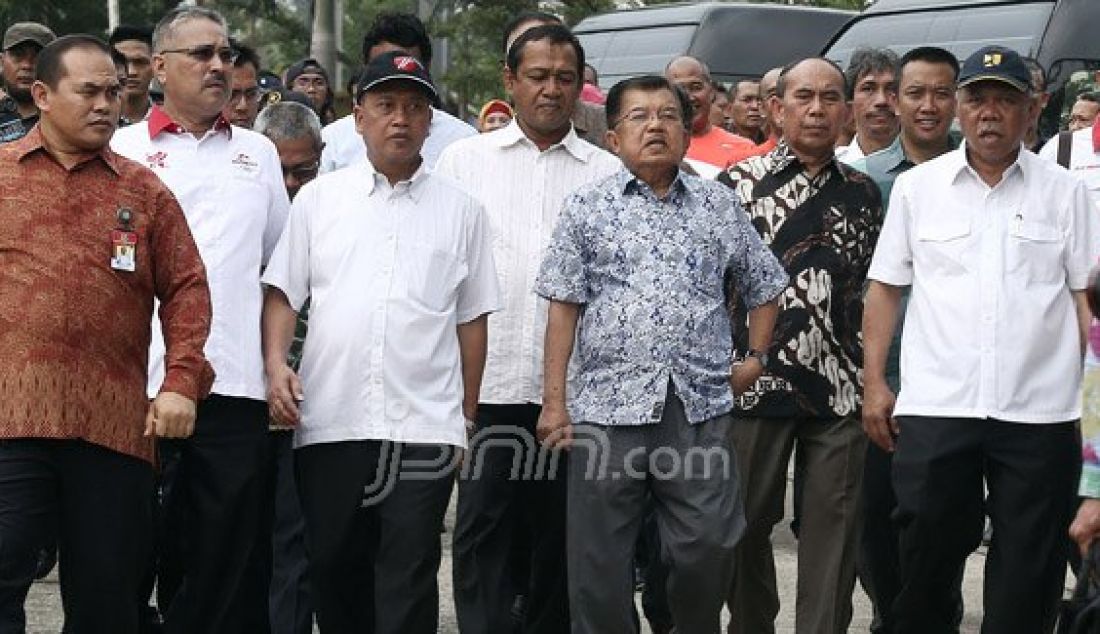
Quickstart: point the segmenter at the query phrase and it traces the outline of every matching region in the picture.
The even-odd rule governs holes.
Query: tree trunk
[[[335,72],[336,52],[335,27],[335,0],[315,0],[310,50],[310,57],[315,59],[331,74]]]

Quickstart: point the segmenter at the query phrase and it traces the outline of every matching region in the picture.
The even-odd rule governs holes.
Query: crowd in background
[[[872,601],[875,633],[957,633],[963,614],[962,575],[967,556],[986,542],[983,632],[1053,632],[1067,570],[1100,532],[1100,403],[1086,288],[1100,249],[1100,97],[1081,92],[1060,135],[1042,140],[1036,123],[1047,98],[1043,67],[1005,46],[988,46],[961,60],[939,47],[855,51],[847,68],[814,56],[723,87],[698,58],[676,56],[660,74],[630,78],[604,90],[578,39],[554,14],[522,12],[501,33],[503,98],[489,100],[467,121],[442,109],[427,28],[412,14],[382,13],[362,40],[361,66],[346,86],[354,111],[339,117],[330,71],[308,57],[275,74],[211,9],[183,5],[152,27],[118,26],[105,41],[28,22],[10,25],[3,38],[0,109],[0,390],[0,631],[24,631],[27,589],[58,564],[66,631],[208,633],[437,632],[441,539],[453,540],[454,606],[464,634],[636,632],[643,617],[655,633],[703,634],[740,633],[774,632],[780,601],[770,536],[784,517],[788,472],[793,472],[792,530],[798,541],[796,632],[846,633],[857,579]],[[456,528],[441,538],[444,514],[455,490]]]

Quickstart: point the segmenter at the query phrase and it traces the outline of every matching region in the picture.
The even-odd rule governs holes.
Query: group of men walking
[[[750,139],[711,123],[714,81],[698,59],[674,58],[664,75],[630,78],[610,88],[603,108],[579,101],[586,59],[580,42],[554,15],[518,14],[504,30],[502,80],[516,116],[506,127],[482,135],[440,109],[427,31],[413,15],[384,14],[365,37],[352,114],[321,127],[332,106],[325,71],[309,59],[287,73],[301,94],[259,104],[260,62],[212,9],[184,6],[167,14],[148,37],[122,32],[110,45],[85,34],[57,38],[42,25],[15,24],[3,39],[8,118],[0,121],[0,188],[0,343],[9,360],[0,370],[0,632],[24,630],[23,604],[44,552],[57,547],[67,632],[140,632],[158,612],[167,632],[311,632],[428,633],[438,631],[440,528],[457,480],[453,599],[461,632],[636,632],[636,561],[646,585],[645,616],[655,632],[716,633],[728,608],[730,633],[773,632],[780,604],[770,534],[783,517],[788,465],[794,459],[798,575],[795,617],[798,632],[847,632],[857,577],[873,599],[876,632],[933,633],[959,630],[962,567],[992,519],[982,626],[992,632],[1051,632],[1065,571],[1080,463],[1079,396],[1088,319],[1083,290],[1100,245],[1095,186],[1023,147],[1039,105],[1025,61],[1011,49],[987,46],[961,63],[941,48],[859,52],[847,72],[824,58],[798,60],[736,90]],[[1071,171],[1085,174],[1097,155],[1089,129],[1075,135]],[[1100,521],[1083,511],[1073,534],[1085,544],[1100,530]],[[849,119],[856,135],[837,150]],[[149,103],[153,77],[163,100]],[[949,136],[957,115],[963,141]]]

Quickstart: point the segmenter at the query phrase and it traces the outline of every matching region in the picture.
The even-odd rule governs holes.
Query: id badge
[[[117,229],[111,232],[112,253],[111,262],[111,268],[115,270],[134,272],[136,269],[136,251],[138,239],[136,232]]]

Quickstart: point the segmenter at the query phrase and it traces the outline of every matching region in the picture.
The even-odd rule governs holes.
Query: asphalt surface
[[[793,634],[796,569],[796,543],[788,528],[788,522],[784,521],[774,530],[773,539],[782,607],[776,626],[776,634]],[[58,589],[56,569],[51,575],[33,586],[27,600],[27,633],[32,634],[55,634],[60,632],[63,620]],[[966,634],[979,632],[981,613],[982,573],[985,560],[985,551],[983,547],[969,558],[964,579],[964,598],[966,611],[961,632]],[[447,531],[443,536],[443,559],[439,576],[441,601],[440,610],[440,633],[457,634],[451,588],[451,539],[454,520],[454,500],[447,516]],[[854,615],[849,632],[854,633],[868,632],[871,619],[870,603],[858,585],[853,600]],[[643,628],[643,632],[649,633],[648,628]]]

